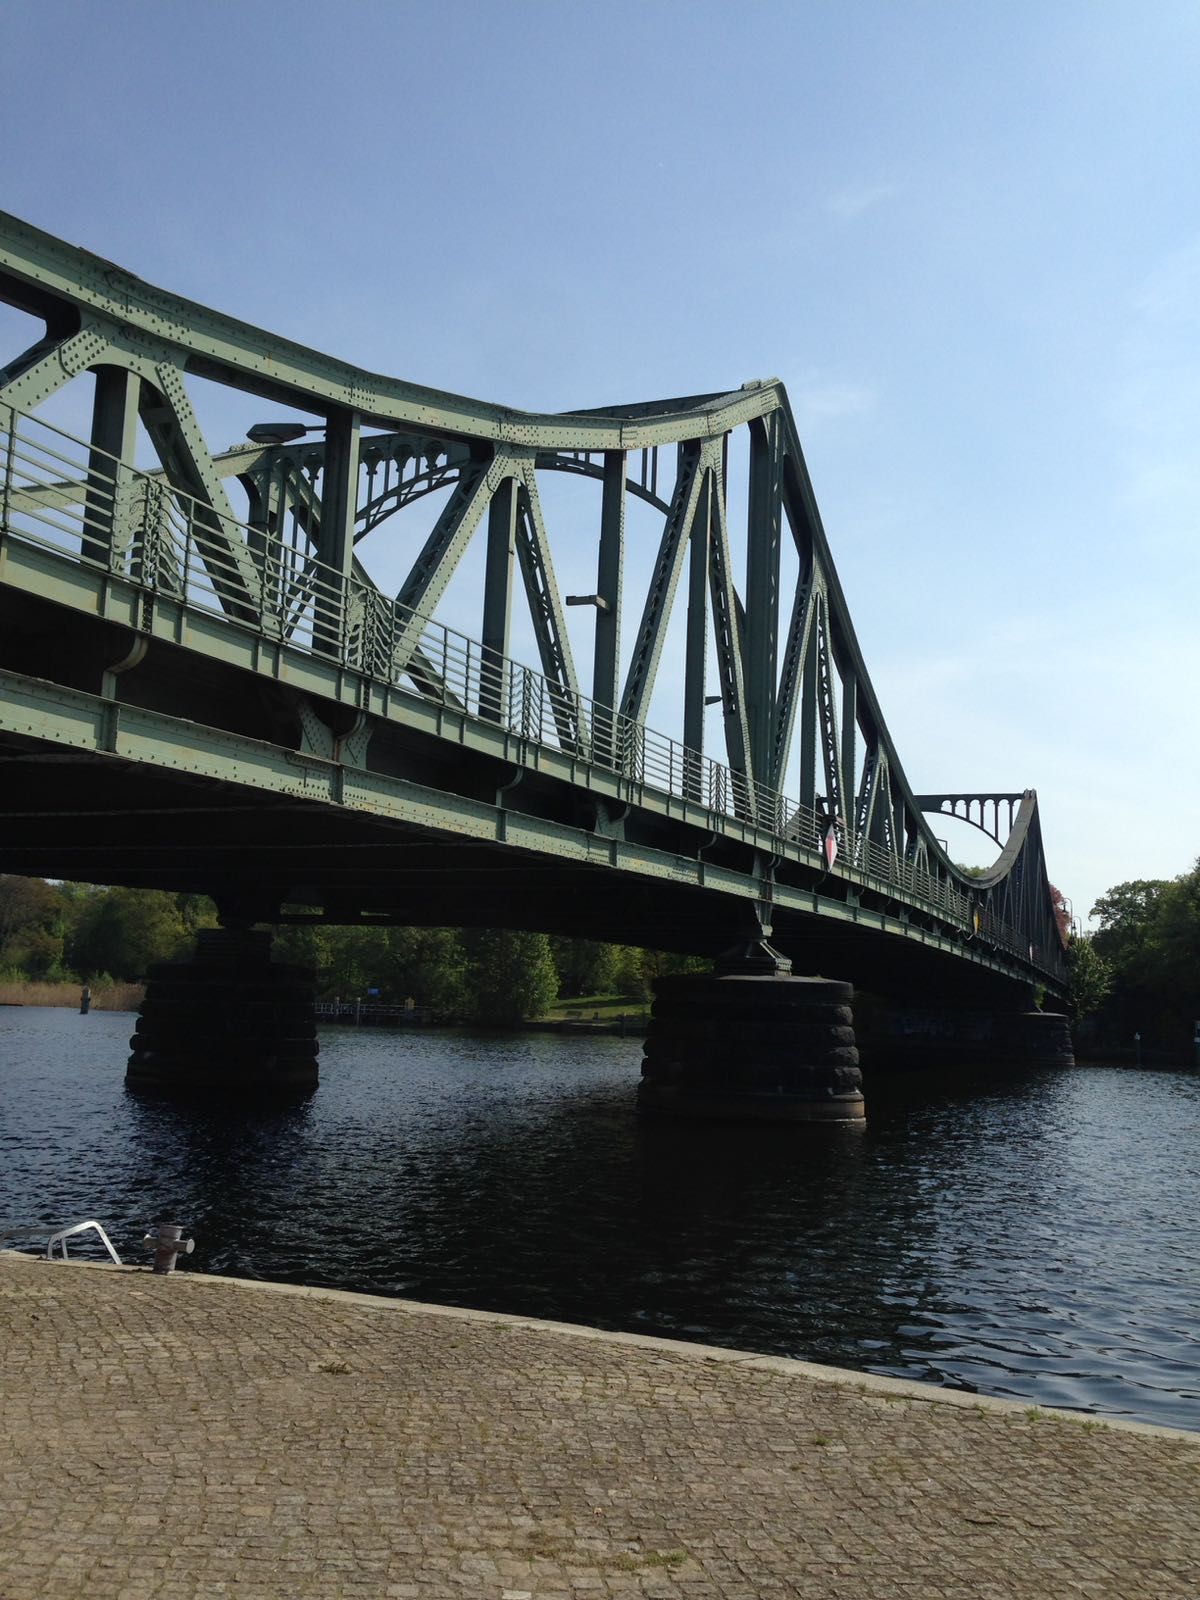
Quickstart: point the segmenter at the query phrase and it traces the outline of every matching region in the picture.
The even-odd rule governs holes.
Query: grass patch
[[[649,1002],[643,998],[617,995],[592,995],[556,1001],[543,1015],[543,1020],[569,1020],[590,1021],[597,1017],[602,1021],[616,1021],[623,1014],[631,1020],[635,1018],[649,1018]]]
[[[673,1568],[681,1565],[688,1559],[685,1551],[661,1551],[659,1552],[629,1553],[619,1558],[616,1564],[621,1570],[632,1571],[647,1567],[654,1568]]]
[[[78,983],[56,983],[16,980],[0,983],[0,1004],[36,1007],[53,1007],[79,1009],[82,985]],[[91,985],[91,1009],[107,1011],[136,1011],[140,1009],[145,992],[143,984],[115,982],[104,986]]]

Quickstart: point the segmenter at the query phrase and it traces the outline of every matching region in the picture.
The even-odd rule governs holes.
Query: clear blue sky
[[[877,691],[913,787],[1039,788],[1051,873],[1082,914],[1109,884],[1188,870],[1200,849],[1197,586],[1200,464],[1200,8],[1193,3],[999,3],[551,0],[461,3],[9,0],[3,23],[5,208],[180,292],[386,373],[532,408],[555,409],[719,389],[771,374],[788,383],[832,548]],[[979,835],[954,852],[983,861],[989,848]]]

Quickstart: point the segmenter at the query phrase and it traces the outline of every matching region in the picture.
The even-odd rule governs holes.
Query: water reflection
[[[205,1270],[312,1282],[690,1337],[1200,1428],[1200,1360],[1191,1314],[1200,1258],[1200,1171],[1193,1156],[1200,1104],[1196,1079],[1112,1071],[1041,1072],[969,1086],[947,1077],[870,1084],[866,1132],[640,1121],[631,1114],[639,1053],[636,1040],[330,1032],[323,1038],[322,1087],[311,1100],[280,1110],[249,1106],[226,1112],[127,1095],[120,1084],[129,1019],[33,1011],[0,1013],[0,1220],[28,1216],[44,1229],[96,1214],[131,1255],[147,1223],[169,1213],[197,1237],[194,1265]]]

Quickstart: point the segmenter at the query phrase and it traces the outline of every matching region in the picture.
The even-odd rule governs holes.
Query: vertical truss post
[[[685,750],[685,796],[693,800],[701,800],[701,757],[703,752],[707,647],[707,600],[713,495],[713,473],[706,470],[702,476],[689,538],[690,544],[684,697],[683,742]]]
[[[502,722],[505,700],[505,658],[509,655],[512,606],[512,585],[516,553],[516,522],[518,507],[518,481],[510,477],[503,480],[494,492],[488,507],[484,597],[481,640],[482,656],[479,714],[492,722]]]
[[[127,547],[133,532],[132,480],[131,473],[135,453],[138,412],[139,377],[126,369],[103,364],[96,369],[85,512],[81,551],[85,558],[106,564]]]
[[[596,610],[592,697],[594,702],[593,757],[607,766],[613,764],[613,711],[619,700],[619,648],[624,539],[626,452],[606,451],[604,458],[603,491],[597,573],[597,593],[602,603]]]
[[[841,768],[843,791],[843,822],[845,846],[848,858],[852,860],[854,854],[856,751],[857,717],[857,681],[852,669],[848,669],[842,679],[842,735]]]
[[[816,788],[816,749],[819,684],[819,631],[814,618],[808,632],[799,689],[801,702],[800,709],[800,805],[810,813],[815,812]]]
[[[782,447],[781,414],[777,411],[750,424],[750,466],[747,541],[747,585],[745,645],[745,682],[752,771],[771,780],[772,739],[776,700],[781,531],[782,527]]]
[[[327,423],[320,515],[319,555],[323,569],[313,593],[314,636],[324,648],[338,654],[348,613],[349,581],[352,565],[359,482],[359,460],[361,420],[357,413],[340,409],[331,413]],[[327,592],[331,584],[335,592]]]

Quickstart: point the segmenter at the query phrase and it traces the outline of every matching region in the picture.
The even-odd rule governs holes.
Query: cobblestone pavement
[[[180,1272],[170,1278],[0,1254],[0,1595],[6,1600],[328,1597],[711,1600],[796,1596],[859,1600],[999,1600],[1003,1597],[1200,1597],[1200,1437],[1111,1428],[924,1390],[919,1401],[842,1374],[814,1375],[795,1364],[436,1308],[243,1284]]]

